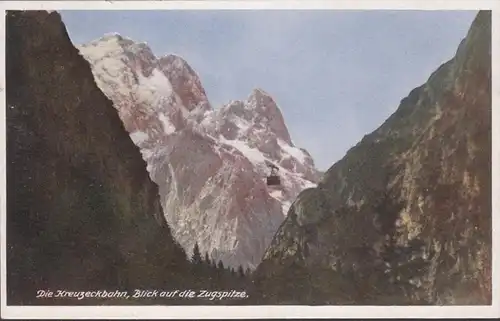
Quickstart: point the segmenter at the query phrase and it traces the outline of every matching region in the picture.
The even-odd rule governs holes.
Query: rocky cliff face
[[[255,274],[256,283],[266,303],[359,304],[491,304],[491,32],[491,13],[480,12],[457,50],[455,57],[438,68],[423,85],[413,90],[401,103],[397,111],[378,129],[364,138],[325,173],[317,187],[303,191],[292,205],[288,215],[276,234]]]
[[[41,11],[9,11],[6,18],[7,140],[7,299],[8,305],[25,304],[62,304],[65,300],[35,299],[38,290],[53,290],[82,291],[104,289],[109,291],[143,289],[187,289],[198,286],[210,287],[203,279],[206,272],[193,269],[180,245],[174,241],[162,211],[158,188],[151,180],[138,148],[132,141],[113,105],[96,86],[90,67],[71,43],[58,13]],[[118,304],[115,300],[70,299],[68,304]],[[187,94],[183,100],[197,105]],[[224,271],[217,271],[218,281],[224,275]],[[197,300],[188,302],[183,304],[194,304]],[[219,282],[218,288],[225,286]]]
[[[157,58],[146,44],[138,43],[117,34],[108,34],[101,38],[79,47],[81,54],[90,62],[96,82],[105,94],[111,99],[132,139],[140,148],[152,178],[159,186],[165,215],[175,237],[189,254],[197,242],[202,253],[208,252],[215,261],[222,260],[225,266],[253,268],[259,263],[275,232],[283,220],[291,203],[302,189],[315,185],[319,177],[311,157],[306,151],[294,146],[280,110],[273,98],[261,89],[255,89],[245,101],[233,101],[218,109],[212,109],[198,76],[182,58],[175,55],[168,55]],[[282,185],[277,188],[265,186],[265,178],[269,173],[268,164],[275,164],[279,169]]]

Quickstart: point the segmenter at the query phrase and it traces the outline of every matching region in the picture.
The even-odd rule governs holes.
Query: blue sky
[[[80,44],[101,37],[104,33],[115,32],[140,42],[147,42],[157,56],[173,53],[183,56],[199,75],[210,100],[215,107],[234,99],[246,99],[253,88],[263,88],[276,100],[282,111],[293,140],[297,146],[306,148],[312,155],[318,168],[324,170],[343,157],[348,149],[354,145],[366,134],[377,128],[398,106],[400,101],[414,88],[422,84],[439,65],[452,58],[461,40],[466,34],[477,12],[473,11],[344,11],[335,10],[309,11],[287,10],[195,11],[62,11],[61,13],[73,43]]]

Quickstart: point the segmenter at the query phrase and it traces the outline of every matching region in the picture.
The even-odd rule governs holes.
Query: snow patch
[[[154,151],[149,149],[145,149],[141,148],[140,151],[142,155],[144,160],[148,160],[150,157],[154,156]]]
[[[283,215],[286,217],[291,206],[292,202],[290,201],[282,201],[282,207]]]
[[[238,130],[239,134],[244,134],[251,126],[251,124],[247,121],[239,117],[235,117],[232,119],[234,124],[238,127]]]
[[[220,142],[231,146],[237,149],[238,150],[247,158],[254,164],[256,165],[264,163],[266,159],[262,152],[255,148],[252,148],[248,146],[248,144],[240,140],[229,140],[225,139],[221,134],[219,138]]]
[[[318,185],[312,182],[307,180],[303,180],[304,184],[303,182],[303,189],[314,188],[318,187],[316,186]]]
[[[305,162],[305,156],[303,152],[299,148],[290,146],[287,143],[280,139],[278,139],[278,144],[283,151],[288,154],[297,159],[300,163],[304,164]]]
[[[165,134],[169,135],[175,132],[176,131],[176,127],[171,123],[167,116],[163,113],[159,113],[158,116],[158,117],[162,124],[164,129]]]
[[[269,193],[273,198],[280,199],[284,196],[283,195],[282,191],[278,190],[274,190]]]
[[[155,68],[152,72],[151,76],[147,77],[147,78],[140,74],[139,75],[139,84],[143,85],[153,93],[158,94],[162,96],[169,97],[173,94],[173,89],[171,84],[168,78],[162,72]]]
[[[102,38],[98,40],[95,40],[78,48],[85,56],[93,61],[108,60],[105,58],[110,58],[110,56],[115,56],[119,53],[123,53],[123,49],[120,45],[116,36],[114,35],[110,35]]]
[[[116,99],[113,99],[116,94],[126,97],[130,95],[130,89],[127,87],[131,84],[120,83],[116,81],[123,78],[122,82],[125,82],[125,79],[131,81],[131,71],[120,58],[124,53],[123,49],[118,42],[117,37],[111,37],[94,41],[82,46],[78,47],[80,53],[92,66],[92,71],[95,80],[98,86],[106,95],[110,99],[115,102]]]
[[[132,133],[131,132],[130,136],[135,145],[139,145],[149,139],[149,137],[147,133],[141,131],[137,131]]]

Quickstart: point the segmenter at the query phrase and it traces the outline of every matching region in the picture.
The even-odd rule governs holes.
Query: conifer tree
[[[201,265],[202,261],[201,254],[200,252],[198,243],[196,243],[193,249],[193,251],[192,262],[196,265]]]
[[[242,265],[240,265],[238,269],[238,276],[240,277],[244,277],[245,275]]]

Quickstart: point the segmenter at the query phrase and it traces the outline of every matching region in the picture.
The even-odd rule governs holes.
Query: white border
[[[273,9],[314,9],[318,10],[331,9],[353,9],[357,10],[372,9],[441,10],[483,10],[499,8],[498,0],[434,0],[430,1],[412,0],[245,0],[198,0],[178,1],[174,0],[144,1],[114,1],[109,1],[3,1],[0,6],[3,10],[19,9],[42,10],[46,9],[57,10],[92,10],[96,9],[103,10],[142,10],[163,9],[210,10]]]
[[[6,228],[5,151],[5,66],[0,71],[1,116],[0,121],[0,198],[1,230],[0,234],[1,248],[1,290],[0,294],[2,318],[26,319],[38,319],[57,318],[62,319],[85,318],[137,318],[166,319],[173,318],[182,319],[191,318],[202,319],[215,318],[219,319],[242,318],[331,318],[335,317],[354,318],[385,318],[389,317],[406,318],[426,317],[443,318],[465,318],[480,317],[491,318],[500,317],[500,301],[499,256],[496,250],[492,251],[492,266],[493,306],[432,306],[428,307],[418,306],[407,307],[403,306],[288,306],[121,306],[117,307],[105,306],[64,306],[50,307],[30,306],[24,307],[6,306]],[[493,106],[500,102],[500,90],[498,78],[500,74],[500,0],[371,0],[289,1],[285,0],[263,1],[258,0],[250,1],[229,0],[227,1],[49,1],[5,1],[0,3],[0,10],[26,9],[33,10],[91,10],[95,9],[106,10],[140,10],[163,9],[203,10],[226,9],[345,9],[446,10],[492,10],[492,55],[493,59],[492,72],[492,80]],[[498,143],[500,136],[499,111],[493,108],[492,123],[492,164],[499,164],[500,150]],[[500,199],[492,196],[493,214],[493,249],[498,249],[500,245],[500,235],[494,231],[499,222]],[[492,191],[493,195],[498,195],[500,191],[498,179],[500,174],[498,166],[492,165],[493,182]],[[0,17],[1,21],[0,36],[2,37],[0,54],[5,62],[5,12]]]

